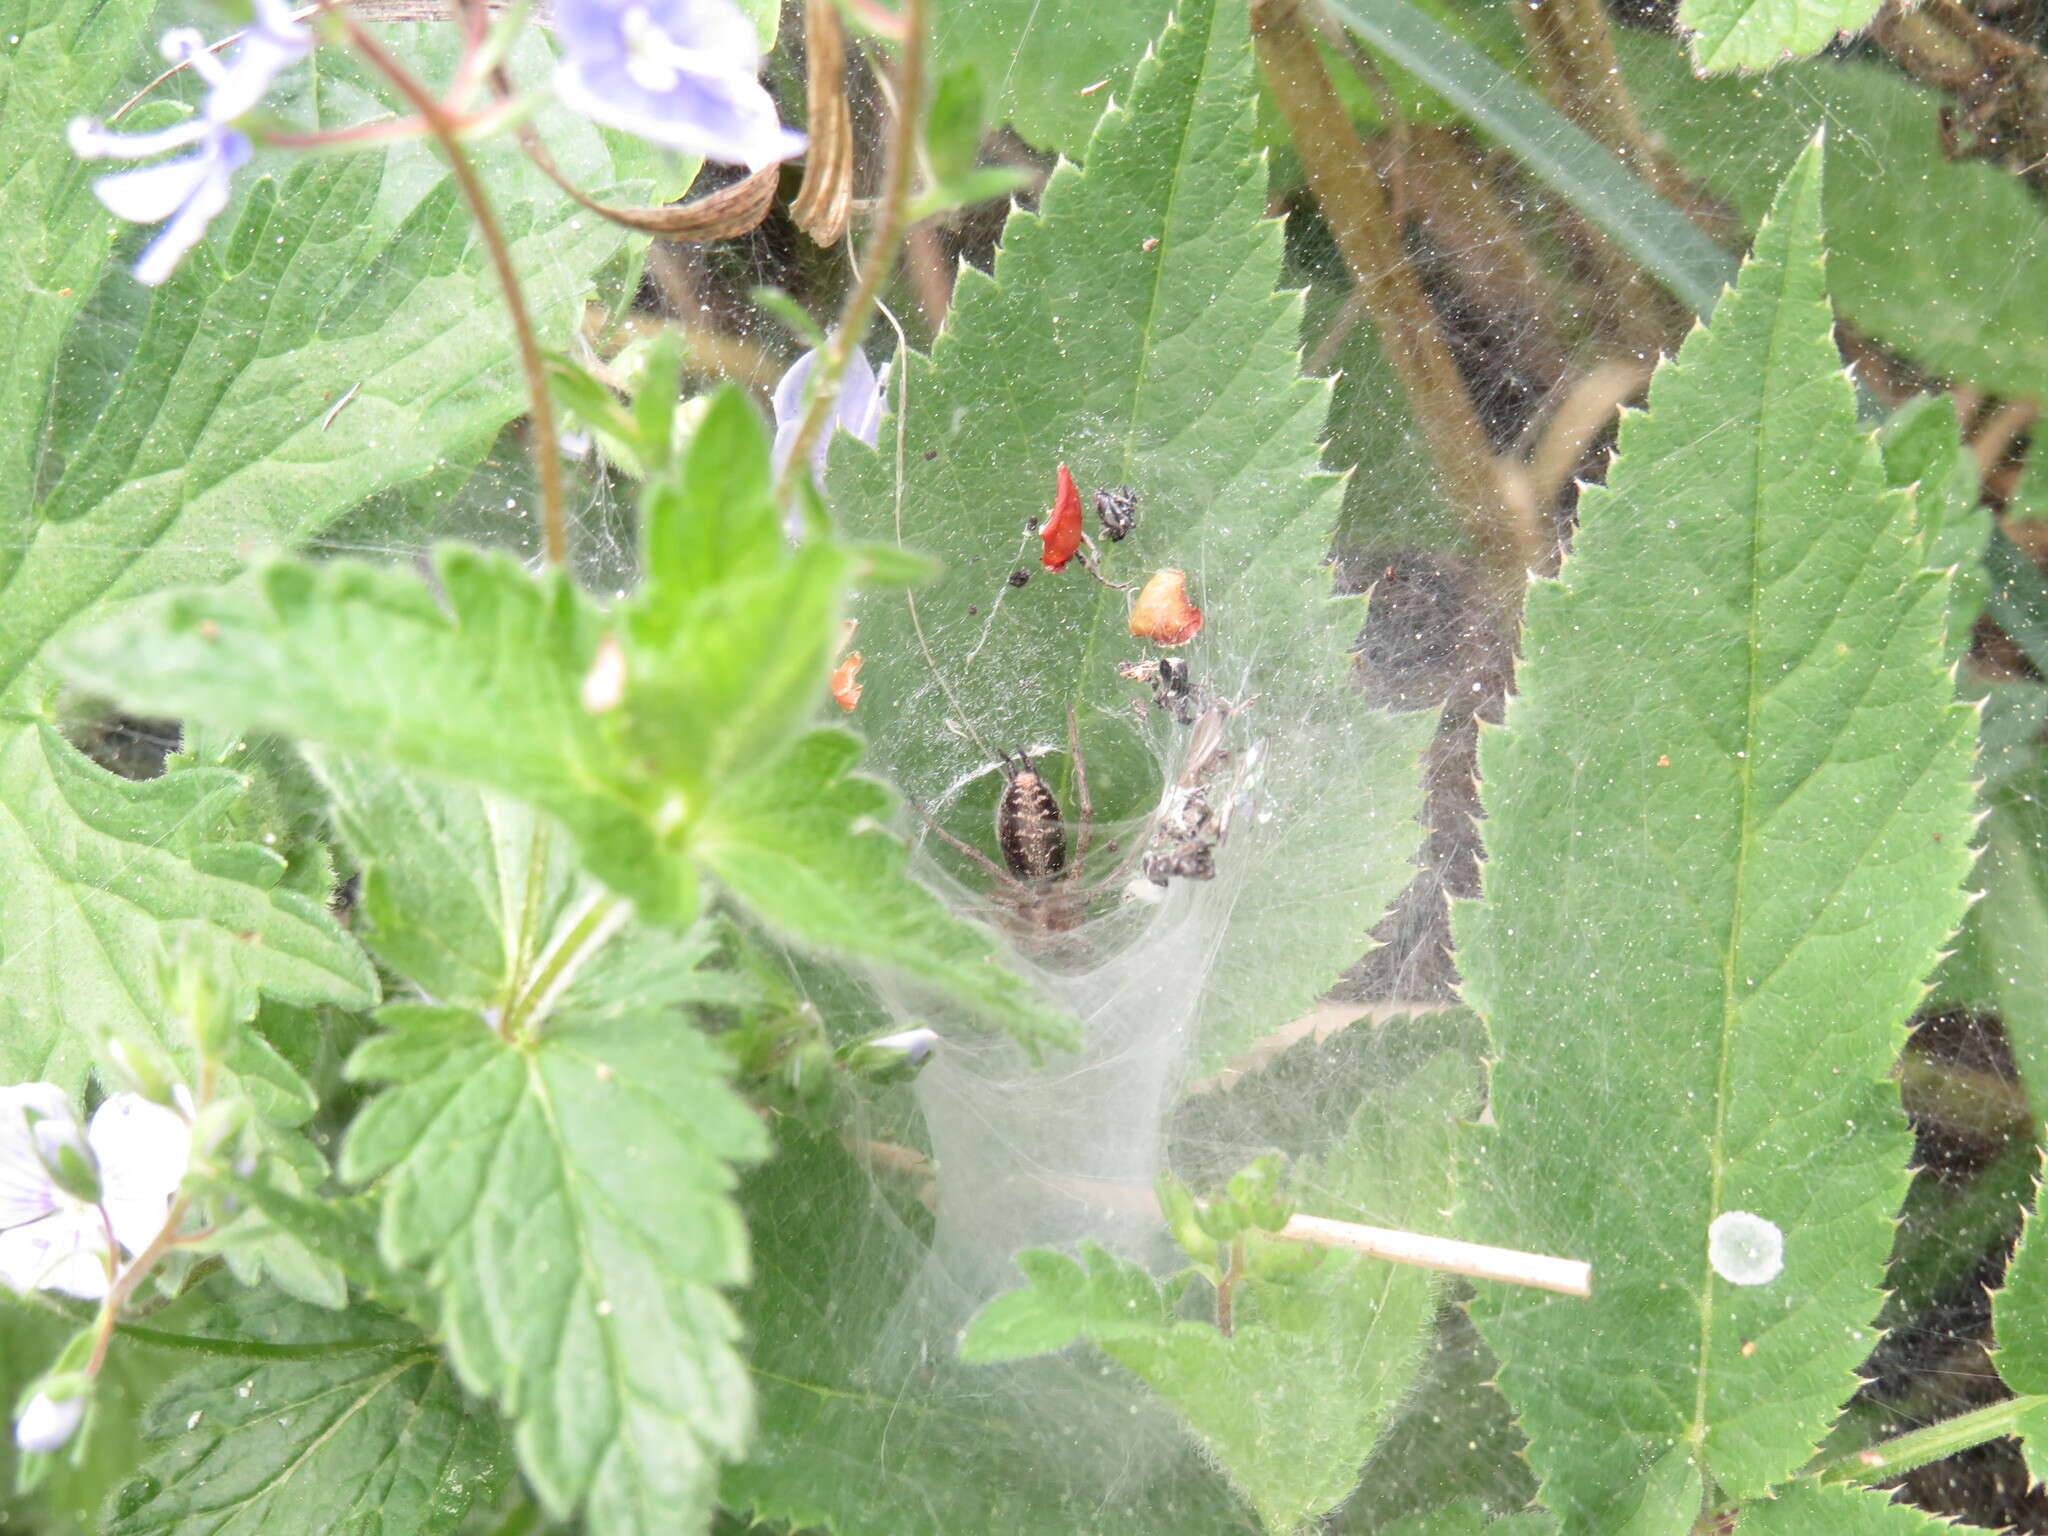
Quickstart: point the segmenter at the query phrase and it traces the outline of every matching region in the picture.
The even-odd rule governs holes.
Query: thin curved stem
[[[777,484],[777,504],[786,505],[836,407],[839,385],[853,350],[860,343],[886,277],[893,271],[904,232],[912,174],[917,160],[926,57],[927,0],[905,0],[904,33],[896,71],[897,102],[878,217],[854,286],[811,378],[808,402]]]
[[[498,278],[514,333],[528,392],[533,435],[532,448],[540,494],[545,551],[548,563],[559,566],[567,562],[566,527],[558,437],[544,364],[506,238],[461,141],[460,124],[438,100],[346,14],[342,19],[350,44],[406,98],[446,155],[454,178],[470,210]]]

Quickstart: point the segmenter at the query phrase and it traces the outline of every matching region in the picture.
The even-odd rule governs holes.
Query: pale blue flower
[[[312,46],[311,32],[293,21],[285,0],[256,0],[256,19],[227,61],[212,53],[198,31],[181,27],[163,35],[163,56],[194,71],[209,87],[198,117],[160,131],[131,134],[113,131],[90,119],[78,118],[69,125],[69,145],[80,158],[144,159],[190,147],[190,155],[99,178],[93,191],[115,216],[136,223],[161,223],[163,228],[138,259],[133,275],[143,284],[154,287],[164,281],[228,203],[231,174],[251,158],[251,141],[232,124],[257,106],[278,72]]]
[[[833,429],[844,430],[872,448],[877,442],[883,403],[882,380],[863,352],[856,347],[849,358],[843,374],[834,420],[819,436],[812,450],[813,474],[823,471]],[[771,397],[775,426],[773,457],[778,468],[788,460],[803,414],[805,389],[817,356],[816,349],[803,353],[775,384]]]
[[[553,80],[557,98],[581,115],[676,150],[756,170],[802,152],[806,138],[780,124],[773,100],[758,79],[760,61],[754,24],[729,0],[557,0],[552,17],[564,56]]]

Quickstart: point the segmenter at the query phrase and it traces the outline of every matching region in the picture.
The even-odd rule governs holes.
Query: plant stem
[[[890,140],[879,212],[855,286],[843,306],[839,320],[809,381],[808,402],[776,488],[777,504],[787,506],[800,476],[808,471],[811,452],[835,411],[839,385],[852,352],[863,336],[883,284],[895,264],[905,224],[911,176],[915,166],[924,87],[928,0],[905,0],[904,34],[896,70],[897,111]]]
[[[122,1306],[138,1284],[179,1241],[177,1230],[191,1204],[191,1194],[181,1191],[170,1207],[164,1223],[146,1248],[135,1256],[112,1282],[100,1308],[93,1348],[86,1370],[87,1376],[96,1376],[101,1369]]]
[[[1986,1442],[2019,1433],[2022,1419],[2048,1406],[2048,1395],[2022,1395],[1953,1417],[1931,1426],[1855,1450],[1838,1453],[1809,1464],[1805,1474],[1827,1481],[1884,1482],[1914,1468]]]
[[[1285,119],[1318,203],[1356,282],[1429,449],[1439,482],[1487,569],[1490,585],[1504,598],[1518,602],[1528,569],[1544,560],[1552,540],[1537,518],[1518,515],[1505,498],[1489,441],[1433,308],[1410,261],[1388,199],[1324,68],[1313,32],[1301,14],[1300,0],[1252,0],[1251,23],[1258,63]]]
[[[517,1041],[530,1021],[543,1016],[550,1004],[587,959],[606,943],[631,912],[627,904],[613,895],[600,895],[591,900],[577,920],[540,959],[536,971],[505,1011],[498,1031],[506,1040]]]
[[[476,172],[462,145],[457,122],[447,109],[353,20],[344,14],[342,19],[349,41],[409,102],[445,154],[458,187],[468,205],[497,276],[512,326],[529,395],[533,454],[540,494],[545,552],[548,563],[559,566],[567,562],[566,529],[558,438],[546,373],[509,246]]]

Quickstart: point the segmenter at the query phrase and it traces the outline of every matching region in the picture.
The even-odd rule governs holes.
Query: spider
[[[1213,702],[1193,724],[1183,767],[1147,820],[1143,838],[1113,873],[1091,888],[1085,874],[1094,831],[1094,811],[1074,710],[1068,709],[1068,743],[1078,815],[1070,862],[1066,819],[1058,799],[1028,753],[1016,750],[999,754],[1004,781],[994,811],[995,844],[1001,863],[950,833],[913,800],[912,805],[931,830],[990,877],[998,918],[1028,952],[1053,958],[1074,951],[1069,936],[1088,915],[1091,903],[1121,882],[1134,862],[1144,873],[1122,888],[1124,897],[1147,905],[1161,900],[1171,878],[1210,880],[1216,873],[1215,854],[1227,834],[1244,771],[1237,770],[1213,806],[1209,796],[1234,756],[1224,744],[1225,721],[1239,706]],[[1113,838],[1105,846],[1114,854],[1120,845]]]
[[[929,828],[990,877],[998,911],[1005,925],[1024,944],[1035,949],[1058,948],[1057,937],[1080,926],[1091,896],[1085,884],[1087,855],[1093,838],[1093,810],[1074,710],[1068,709],[1068,747],[1079,814],[1070,863],[1066,819],[1057,797],[1027,752],[1015,750],[999,754],[1004,781],[994,811],[995,843],[1001,863],[951,833],[914,801],[910,802]]]

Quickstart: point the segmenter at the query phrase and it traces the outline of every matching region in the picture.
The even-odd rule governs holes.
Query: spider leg
[[[906,801],[930,830],[992,877],[1001,888],[1017,890],[1023,889],[1010,874],[981,851],[955,836],[938,822],[914,797],[905,795]]]
[[[1076,712],[1070,703],[1067,713],[1070,758],[1073,768],[1079,819],[1072,875],[1073,881],[1078,884],[1083,878],[1085,859],[1091,840],[1093,827],[1092,803],[1088,787],[1084,759],[1079,741]]]

